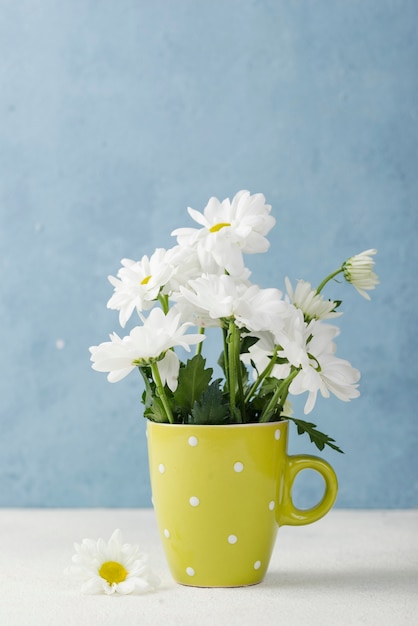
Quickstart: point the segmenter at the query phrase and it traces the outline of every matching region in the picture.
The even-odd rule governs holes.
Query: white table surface
[[[204,589],[181,586],[173,582],[167,568],[158,535],[153,510],[142,509],[0,509],[0,626],[7,626],[149,626],[229,626],[240,625],[332,626],[351,625],[396,626],[418,624],[418,511],[358,511],[333,510],[319,522],[305,527],[284,527],[280,529],[267,576],[261,584],[251,587],[227,589]],[[152,568],[161,579],[161,586],[152,593],[126,596],[81,595],[78,583],[63,575],[63,570],[70,565],[74,542],[87,537],[108,539],[115,528],[121,528],[124,541],[139,544],[142,551],[149,554]]]

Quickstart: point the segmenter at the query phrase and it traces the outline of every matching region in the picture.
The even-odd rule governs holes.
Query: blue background
[[[326,295],[344,298],[338,353],[362,371],[361,398],[350,403],[320,399],[310,417],[339,443],[346,453],[323,452],[338,472],[340,487],[337,507],[412,507],[418,504],[416,391],[417,227],[418,3],[414,0],[155,0],[0,0],[0,318],[2,334],[0,392],[0,506],[150,506],[150,498],[140,376],[134,373],[114,386],[90,367],[88,347],[106,340],[109,332],[120,331],[116,312],[105,309],[112,290],[106,276],[117,272],[121,257],[139,258],[158,247],[175,245],[170,233],[176,227],[193,225],[186,212],[187,205],[202,211],[210,196],[231,197],[241,188],[264,193],[277,220],[268,254],[247,258],[256,283],[284,288],[284,276],[318,283],[347,257],[371,247],[379,248],[376,270],[382,282],[368,303],[347,284],[334,284]],[[295,496],[300,505],[308,505],[319,487],[307,471],[296,481]],[[315,448],[293,433],[289,445],[290,452],[316,452]],[[210,360],[218,355],[210,342],[205,349]]]

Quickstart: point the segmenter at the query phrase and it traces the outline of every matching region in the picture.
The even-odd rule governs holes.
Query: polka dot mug
[[[278,527],[285,525],[303,525],[317,521],[331,509],[337,494],[337,479],[333,469],[327,462],[313,455],[287,455],[288,421],[262,424],[226,425],[177,425],[149,422],[147,428],[150,473],[154,508],[168,565],[175,580],[181,584],[205,587],[225,587],[258,584],[265,576],[274,545]],[[325,481],[325,490],[321,501],[310,510],[297,509],[292,502],[291,491],[296,476],[303,468],[318,471]]]

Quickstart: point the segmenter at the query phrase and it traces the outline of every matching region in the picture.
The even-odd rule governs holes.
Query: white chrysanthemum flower
[[[278,357],[287,359],[290,364],[297,368],[309,365],[309,358],[307,348],[307,343],[311,334],[309,325],[305,322],[303,312],[293,305],[288,304],[288,313],[285,319],[280,320],[280,324],[272,326],[273,331],[276,344],[280,347],[278,351]]]
[[[179,288],[181,295],[194,306],[197,312],[203,316],[207,316],[214,320],[232,317],[236,310],[237,302],[248,286],[241,283],[237,283],[231,276],[225,274],[217,275],[211,274],[189,281],[188,286]]]
[[[196,250],[193,247],[177,245],[167,250],[167,261],[172,269],[172,273],[164,289],[164,293],[170,296],[174,293],[178,292],[180,287],[187,284],[189,280],[194,279],[202,275],[202,267]]]
[[[349,362],[335,356],[335,344],[333,340],[339,333],[339,329],[334,326],[313,321],[308,325],[309,331],[312,336],[307,347],[309,359],[309,364],[304,363],[301,369],[289,386],[289,392],[294,395],[308,392],[308,397],[304,409],[305,414],[310,413],[315,405],[318,391],[327,399],[332,392],[338,399],[346,402],[361,395],[357,388],[360,377],[360,372],[351,366]]]
[[[122,536],[120,530],[115,530],[107,543],[101,538],[96,541],[89,539],[84,539],[81,544],[74,543],[75,553],[72,558],[73,566],[67,569],[67,573],[83,582],[81,589],[82,593],[129,594],[133,592],[141,592],[152,590],[160,584],[159,578],[150,569],[148,563],[148,556],[140,552],[138,546],[122,543]]]
[[[174,382],[176,367],[178,375],[179,362],[177,355],[164,359],[168,350],[176,346],[180,346],[190,352],[190,345],[202,342],[205,336],[201,334],[184,334],[193,323],[181,323],[180,313],[173,307],[165,316],[161,309],[156,308],[151,311],[148,318],[144,318],[143,326],[138,326],[133,329],[128,336],[121,338],[115,333],[110,335],[111,341],[90,347],[92,366],[95,371],[109,372],[108,377],[109,382],[118,382],[139,365],[145,365],[152,361],[158,361],[157,363],[160,374],[167,382],[171,381],[171,389]]]
[[[109,276],[109,281],[114,287],[114,293],[107,303],[108,309],[119,310],[119,322],[123,328],[136,308],[138,313],[144,310],[148,310],[153,307],[162,287],[167,283],[173,271],[166,259],[166,250],[158,247],[149,259],[145,254],[141,260],[136,262],[129,259],[122,259],[122,268],[117,272],[117,277]]]
[[[189,281],[200,277],[207,274],[219,275],[225,273],[224,268],[219,266],[211,255],[201,248],[196,248],[185,245],[177,245],[167,251],[166,261],[172,270],[172,274],[163,289],[163,293],[167,295],[175,300],[181,286],[187,286]],[[247,268],[242,267],[240,274],[234,274],[234,279],[241,281],[247,281],[251,273]]]
[[[222,327],[222,320],[218,318],[213,318],[209,315],[208,311],[195,305],[186,297],[181,292],[173,294],[172,298],[175,302],[175,306],[181,315],[181,319],[186,322],[190,321],[197,327],[201,328]]]
[[[331,319],[342,315],[342,312],[333,311],[338,304],[330,300],[325,300],[321,294],[318,294],[316,290],[312,288],[309,282],[302,280],[298,281],[295,289],[293,290],[290,280],[286,276],[285,281],[288,297],[291,303],[302,311],[306,320],[309,321],[313,319]]]
[[[282,294],[277,288],[261,288],[257,285],[251,285],[245,290],[237,304],[235,315],[238,325],[244,327],[253,332],[266,331],[273,327],[278,328],[284,323],[289,314],[289,304],[282,299]]]
[[[370,297],[366,290],[373,290],[379,283],[378,276],[374,273],[373,269],[375,262],[372,256],[377,253],[377,249],[370,249],[350,258],[343,263],[342,267],[345,279],[352,284],[365,299],[370,300]]]
[[[222,270],[227,270],[231,275],[241,274],[243,267],[242,253],[255,253],[264,252],[269,248],[269,243],[265,236],[275,224],[275,220],[270,214],[271,206],[265,204],[265,198],[263,194],[257,194],[251,195],[249,191],[243,190],[236,194],[231,202],[228,198],[220,202],[217,198],[212,197],[202,213],[189,207],[188,212],[193,219],[204,228],[199,229],[191,228],[178,228],[172,234],[177,237],[179,244],[194,247],[211,255]]]
[[[238,326],[246,328],[251,331],[267,330],[274,320],[280,320],[282,311],[288,306],[281,298],[281,292],[276,289],[262,289],[256,285],[252,285],[245,281],[237,281],[231,276],[223,274],[221,275],[207,275],[189,282],[188,287],[180,287],[181,295],[193,305],[198,314],[204,319],[205,316],[215,320],[225,319],[234,317]]]

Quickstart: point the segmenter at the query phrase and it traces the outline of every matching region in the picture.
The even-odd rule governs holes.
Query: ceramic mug
[[[303,525],[317,521],[331,509],[337,494],[337,480],[334,470],[327,462],[315,456],[287,454],[288,421],[261,424],[229,425],[174,425],[148,421],[147,428],[149,463],[153,502],[160,534],[169,567],[174,579],[181,584],[206,587],[226,587],[256,584],[264,578],[274,546],[278,527],[285,525]],[[293,503],[291,493],[295,477],[303,468],[318,471],[325,481],[324,495],[317,505],[307,510],[297,509]]]

